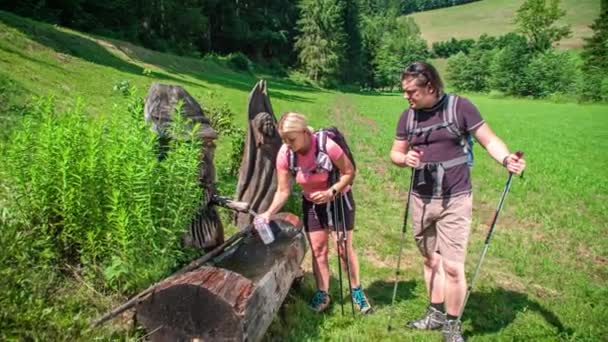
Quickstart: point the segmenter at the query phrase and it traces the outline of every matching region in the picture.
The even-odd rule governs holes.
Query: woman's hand
[[[265,212],[260,214],[255,217],[255,220],[260,220],[261,222],[268,223],[270,222],[270,219],[271,213],[267,211]]]
[[[319,191],[315,192],[310,195],[311,201],[316,204],[321,204],[330,202],[333,198],[333,192],[332,188],[327,189],[329,190]]]

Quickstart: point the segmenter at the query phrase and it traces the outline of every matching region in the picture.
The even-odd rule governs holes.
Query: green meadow
[[[155,52],[128,43],[85,34],[0,12],[0,127],[3,137],[20,118],[23,106],[34,96],[54,95],[60,108],[69,109],[79,97],[84,100],[87,113],[94,116],[105,115],[115,106],[126,106],[126,100],[113,86],[126,81],[144,95],[153,81],[181,85],[201,103],[226,103],[237,115],[237,125],[245,127],[247,94],[259,78],[267,79],[272,105],[277,116],[286,111],[296,111],[306,114],[315,128],[335,124],[345,133],[356,158],[358,169],[354,190],[358,209],[355,242],[361,265],[362,283],[376,310],[374,315],[350,317],[350,303],[345,302],[345,316],[340,311],[335,253],[330,257],[333,273],[331,293],[335,303],[327,313],[316,316],[305,307],[314,290],[309,255],[304,262],[306,274],[303,284],[291,292],[267,333],[267,341],[440,341],[439,332],[415,332],[404,328],[404,322],[422,314],[427,304],[421,264],[410,233],[409,224],[396,305],[390,307],[410,171],[392,166],[388,158],[398,117],[407,105],[400,93],[366,93],[331,91],[315,88],[289,78],[279,78],[260,68],[249,72],[237,72],[227,67],[220,58],[193,59]],[[608,203],[608,105],[492,97],[482,94],[463,94],[475,103],[488,123],[512,150],[524,150],[528,166],[524,177],[514,179],[487,255],[463,318],[465,335],[472,341],[599,341],[608,339],[608,240],[606,236]],[[86,329],[87,321],[126,298],[104,297],[86,284],[66,277],[64,291],[77,301],[50,309],[58,323],[33,319],[23,324],[22,329],[34,339],[74,340],[139,340],[145,335],[121,319],[99,330]],[[473,177],[475,206],[467,269],[469,276],[478,258],[494,211],[508,175],[501,166],[490,159],[480,146],[476,144]],[[232,147],[229,141],[219,137],[215,164],[219,168],[226,164]],[[414,15],[425,36],[428,31],[422,16],[485,5],[490,1]],[[495,1],[497,7],[516,8],[521,1]],[[41,330],[43,326],[72,327],[52,334]],[[594,8],[598,1],[577,1],[581,8]],[[232,179],[218,179],[224,189],[230,189]],[[438,31],[426,37],[430,41],[444,39]],[[387,323],[392,309],[394,330],[387,332]],[[573,22],[587,25],[587,19],[566,17]],[[469,37],[463,27],[459,38]],[[575,6],[575,1],[565,1],[566,6]]]
[[[411,15],[420,27],[423,38],[430,43],[449,40],[453,37],[459,39],[471,38],[477,39],[482,32],[492,36],[497,36],[505,34],[514,30],[515,26],[513,19],[517,10],[524,1],[520,0],[483,0],[462,5],[416,13]],[[590,25],[593,21],[600,8],[600,0],[560,0],[560,8],[566,11],[565,17],[561,19],[558,23],[571,25],[572,35],[560,42],[559,46],[564,49],[580,49],[583,45],[583,38],[591,35]]]

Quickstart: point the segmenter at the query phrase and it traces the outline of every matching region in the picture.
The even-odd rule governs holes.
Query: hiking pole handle
[[[519,159],[523,158],[524,154],[524,152],[520,150],[515,152],[516,157]],[[525,171],[526,170],[522,171],[520,178],[523,178],[524,176]]]

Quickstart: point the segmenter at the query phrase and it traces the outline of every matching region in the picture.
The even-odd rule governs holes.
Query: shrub
[[[245,131],[235,124],[235,114],[225,102],[219,105],[214,104],[204,105],[204,113],[209,117],[212,127],[221,135],[228,137],[231,143],[231,150],[228,161],[224,168],[220,170],[219,174],[225,178],[218,181],[227,186],[234,187],[240,166],[242,160],[245,140]],[[222,188],[223,193],[232,193],[233,189]],[[214,94],[210,94],[210,97],[214,97]]]
[[[231,53],[226,56],[226,59],[229,66],[234,69],[238,71],[244,71],[249,72],[251,69],[251,62],[247,56],[240,52],[235,52],[237,53]]]
[[[494,51],[486,51],[474,49],[466,56],[462,51],[456,55],[449,58],[448,60],[447,77],[451,85],[458,91],[488,91],[488,79],[490,76],[490,65]]]
[[[523,89],[519,89],[520,94],[529,95],[536,97],[545,97],[555,93],[573,93],[576,80],[578,77],[579,69],[574,59],[567,53],[559,53],[552,50],[548,50],[545,52],[536,54],[531,60],[524,72],[526,81]]]
[[[587,68],[587,70],[582,73],[579,85],[579,98],[584,101],[608,101],[608,71],[603,70],[600,68]]]
[[[161,163],[158,159],[156,137],[143,122],[143,100],[133,96],[128,108],[117,108],[107,116],[91,117],[84,113],[82,101],[64,113],[57,113],[52,98],[40,99],[29,111],[18,128],[14,130],[3,153],[0,169],[7,196],[6,209],[11,220],[7,225],[30,237],[32,243],[43,247],[30,250],[27,257],[33,260],[42,259],[44,265],[70,265],[81,268],[86,278],[99,288],[130,292],[149,284],[167,274],[184,258],[184,252],[180,246],[180,240],[202,196],[197,179],[201,144],[198,139],[172,140],[169,155]],[[178,121],[172,129],[180,130],[186,125]],[[20,275],[27,282],[28,274]]]
[[[531,53],[526,42],[525,38],[516,35],[512,35],[505,39],[505,46],[495,53],[490,64],[490,76],[488,80],[488,84],[491,89],[495,89],[510,95],[529,95],[524,91],[526,79],[525,70],[531,58]]]
[[[467,54],[470,50],[475,44],[475,40],[471,39],[466,39],[458,40],[454,38],[449,39],[451,40],[440,42],[436,42],[432,44],[432,51],[435,57],[443,58],[447,58],[460,52]]]

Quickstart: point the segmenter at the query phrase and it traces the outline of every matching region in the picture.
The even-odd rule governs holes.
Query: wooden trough
[[[137,319],[146,329],[152,341],[260,341],[285,298],[294,280],[302,275],[300,266],[305,253],[306,242],[299,219],[293,214],[278,214],[270,223],[275,235],[275,242],[265,246],[256,236],[249,236],[216,258],[212,265],[201,267],[193,271],[169,277],[159,284],[154,293],[136,305]]]

